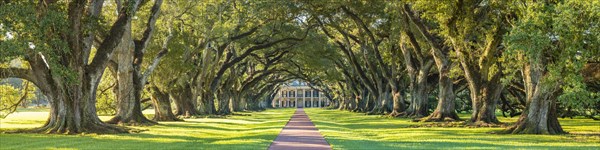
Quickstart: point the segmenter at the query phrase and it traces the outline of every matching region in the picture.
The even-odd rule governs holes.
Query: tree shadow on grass
[[[125,134],[99,135],[90,134],[86,135],[67,135],[45,134],[0,134],[0,149],[54,149],[61,148],[84,149],[266,149],[273,140],[274,140],[293,112],[291,110],[283,112],[274,112],[264,111],[271,114],[253,113],[252,118],[236,117],[221,123],[220,120],[213,120],[210,122],[203,122],[200,120],[193,120],[184,122],[162,123],[156,126],[139,128],[149,130],[148,132]]]
[[[138,134],[134,134],[98,135],[93,136],[55,135],[25,134],[4,134],[0,135],[0,141],[1,149],[45,149],[64,148],[87,149],[266,149],[271,142],[276,136],[272,134],[259,134],[245,136],[233,137],[220,137],[216,136],[206,137],[202,137],[174,135],[166,135],[142,133]]]
[[[597,147],[590,145],[566,146],[526,145],[517,145],[519,146],[498,144],[486,143],[490,141],[481,142],[476,140],[470,141],[462,141],[458,142],[450,141],[422,141],[418,142],[412,141],[403,141],[389,142],[370,140],[363,140],[334,137],[335,138],[329,138],[328,142],[332,143],[333,149],[596,149]]]
[[[210,130],[229,131],[233,131],[237,132],[242,131],[264,130],[276,129],[280,129],[283,127],[280,125],[275,125],[264,127],[250,127],[240,128],[236,128],[220,127],[223,125],[192,125],[172,124],[161,124],[156,126],[159,126],[157,127],[172,128],[184,128],[196,130],[200,131],[201,130]]]

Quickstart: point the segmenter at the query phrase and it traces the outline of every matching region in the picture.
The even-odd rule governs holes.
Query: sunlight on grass
[[[242,113],[245,115],[236,115],[225,118],[210,118],[186,119],[186,122],[162,122],[158,125],[146,127],[133,127],[137,129],[148,130],[140,133],[108,135],[54,135],[32,134],[0,134],[0,141],[1,149],[117,149],[231,149],[266,149],[271,143],[287,122],[296,109],[272,109],[261,112]],[[0,129],[4,130],[18,128],[26,128],[39,127],[43,124],[48,114],[47,112],[19,112],[0,120]],[[110,116],[100,116],[102,120],[110,119]]]
[[[598,149],[600,146],[600,122],[589,119],[560,119],[562,125],[565,130],[575,134],[563,135],[515,135],[507,134],[503,135],[495,134],[489,134],[489,132],[503,130],[503,128],[458,128],[427,127],[415,128],[409,126],[421,124],[402,118],[390,118],[378,116],[369,116],[362,114],[343,111],[310,108],[305,110],[311,119],[334,149],[448,149],[496,149],[507,148],[530,149]],[[510,118],[498,117],[502,122],[515,122],[519,117]],[[469,114],[461,114],[462,119],[467,119]],[[596,135],[583,135],[579,133],[593,133]]]

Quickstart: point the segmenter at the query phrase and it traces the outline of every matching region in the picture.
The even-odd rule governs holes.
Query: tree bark
[[[140,2],[139,0],[130,0],[127,8],[120,11],[127,12],[118,16],[117,20],[112,26],[107,36],[99,46],[92,62],[87,63],[86,46],[90,45],[85,38],[86,37],[83,31],[86,25],[83,19],[87,5],[86,1],[70,1],[68,5],[68,15],[69,29],[70,33],[62,37],[68,42],[69,51],[54,51],[54,54],[62,56],[59,62],[51,65],[42,52],[36,53],[27,53],[25,59],[29,62],[31,69],[27,70],[23,69],[16,69],[17,72],[11,73],[6,73],[5,70],[14,70],[10,69],[0,68],[0,78],[16,77],[28,80],[35,84],[47,97],[51,105],[49,117],[45,124],[41,127],[27,132],[44,133],[63,133],[67,134],[88,133],[128,133],[126,129],[103,123],[97,116],[96,106],[96,93],[99,82],[114,49],[120,42],[120,40],[126,30],[126,25],[134,15]],[[96,16],[102,3],[101,1],[95,1],[89,8],[90,16]],[[58,72],[62,70],[55,70],[54,66],[58,66],[68,70],[69,76]],[[46,6],[40,6],[40,9],[45,9]]]
[[[449,54],[450,49],[442,43],[444,42],[440,37],[432,35],[429,30],[428,26],[422,21],[420,16],[416,16],[416,14],[410,9],[408,5],[404,5],[404,9],[405,15],[417,28],[420,33],[431,46],[431,53],[435,62],[439,74],[438,85],[439,87],[438,104],[434,112],[421,121],[447,121],[461,120],[458,116],[455,111],[455,103],[454,105],[455,95],[453,89],[453,83],[449,75],[451,67],[451,62],[449,59]]]
[[[416,118],[420,118],[424,117],[428,115],[428,100],[427,77],[427,73],[430,71],[420,70],[415,74],[417,75],[412,75],[411,80],[412,80],[410,84],[411,94],[411,103],[405,113],[405,116],[410,117]],[[410,70],[409,73],[410,75]]]
[[[560,92],[560,81],[549,81],[546,79],[549,75],[545,70],[545,65],[541,62],[530,62],[523,68],[523,75],[525,83],[525,87],[527,98],[527,107],[523,112],[514,126],[508,128],[507,132],[515,134],[562,134],[566,133],[562,128],[558,120],[558,116],[556,110],[556,100]]]
[[[556,91],[557,87],[538,87],[539,89],[528,99],[529,103],[528,103],[527,107],[521,115],[515,125],[509,128],[507,132],[515,134],[563,134],[567,133],[562,128],[558,120],[558,116],[556,110],[556,96],[553,96]]]
[[[127,26],[128,30],[124,34],[121,43],[117,49],[116,55],[118,67],[117,68],[117,79],[118,83],[117,88],[117,112],[115,116],[106,122],[113,124],[136,125],[154,125],[156,122],[149,120],[142,114],[141,107],[141,89],[139,81],[136,77],[134,70],[134,44],[131,35],[131,22]]]
[[[495,114],[496,106],[497,102],[500,97],[503,87],[500,80],[501,76],[501,70],[493,75],[488,80],[489,74],[489,68],[478,68],[482,66],[475,66],[468,61],[463,51],[455,47],[455,50],[458,56],[463,70],[465,74],[465,78],[468,84],[473,110],[470,121],[476,124],[484,125],[491,124],[496,124],[500,123]]]
[[[391,95],[392,93],[393,106],[392,113],[391,111],[390,116],[395,117],[401,115],[401,113],[405,111],[404,99],[402,98],[404,98],[401,94],[397,89],[393,89]]]
[[[218,101],[219,103],[218,108],[219,108],[217,112],[218,115],[231,115],[232,113],[231,106],[230,108],[230,103],[232,98],[230,94],[228,93],[221,93],[220,96],[221,96]]]
[[[150,17],[146,25],[146,29],[141,40],[134,41],[132,34],[131,20],[126,26],[126,30],[117,51],[117,59],[118,69],[117,73],[118,89],[117,95],[118,107],[116,116],[109,120],[108,123],[117,124],[144,125],[153,125],[157,123],[145,117],[141,110],[141,97],[147,77],[141,74],[141,67],[145,51],[146,48],[153,34],[154,26],[159,14],[162,3],[162,0],[156,0],[151,10]],[[152,72],[153,68],[150,68],[148,73]],[[159,53],[159,56],[164,54]],[[156,65],[150,66],[155,67]]]
[[[50,103],[50,114],[48,119],[42,127],[32,130],[32,132],[39,133],[62,133],[66,134],[89,133],[109,134],[114,133],[125,133],[129,132],[125,129],[103,123],[97,116],[95,105],[95,93],[99,78],[94,79],[87,78],[97,82],[88,82],[83,84],[84,86],[71,84],[62,82],[56,82],[61,80],[59,76],[52,81],[49,81],[54,84],[48,84],[48,87],[54,87],[51,89],[45,89],[43,90]]]
[[[242,93],[233,93],[232,101],[231,101],[233,109],[235,112],[239,112],[244,111],[245,108],[244,107],[241,103],[241,102],[243,98],[239,95]]]
[[[421,46],[419,44],[415,36],[412,32],[407,29],[403,29],[403,33],[407,35],[408,41],[413,49],[407,47],[403,45],[399,46],[404,58],[407,73],[410,79],[410,83],[409,87],[411,95],[410,104],[406,111],[402,114],[407,117],[420,118],[424,117],[428,115],[428,92],[427,77],[432,66],[434,62],[427,57],[422,54]],[[406,20],[408,23],[408,16]]]
[[[199,113],[202,114],[216,114],[215,102],[214,99],[216,95],[215,93],[205,93],[202,97],[202,98],[198,107],[199,109]]]
[[[440,51],[432,50],[432,52],[439,74],[439,81],[438,85],[439,87],[438,104],[434,112],[421,121],[455,121],[460,119],[455,111],[455,105],[454,101],[455,99],[455,95],[453,89],[453,82],[449,76],[450,70],[450,62],[447,56]]]
[[[183,121],[183,120],[176,117],[172,110],[171,105],[170,98],[169,94],[161,91],[158,87],[154,86],[150,87],[152,96],[151,99],[154,106],[155,112],[155,114],[152,120],[157,121]]]
[[[195,108],[196,104],[194,103],[196,100],[195,96],[193,95],[192,90],[188,83],[184,85],[184,87],[181,87],[178,89],[171,91],[172,94],[170,94],[174,100],[174,101],[176,105],[176,111],[175,115],[178,116],[188,117],[201,115],[201,113]]]
[[[497,118],[495,113],[497,101],[500,97],[501,91],[501,87],[497,87],[492,85],[492,86],[483,87],[479,88],[470,88],[470,94],[472,101],[473,112],[471,116],[471,122],[484,125],[487,124],[497,124],[501,122]],[[495,84],[501,84],[500,82]]]

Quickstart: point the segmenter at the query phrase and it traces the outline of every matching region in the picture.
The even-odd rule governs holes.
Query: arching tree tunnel
[[[544,23],[522,23],[536,18],[540,14],[553,14],[569,19],[569,15],[584,16],[584,21],[597,23],[586,2],[540,3],[535,5],[556,5],[563,9],[583,9],[575,14],[566,14],[554,9],[529,9],[530,5],[507,6],[505,2],[474,3],[461,1],[430,4],[426,1],[287,1],[274,0],[256,1],[224,0],[185,1],[171,0],[126,0],[122,1],[86,0],[72,1],[0,2],[2,17],[0,21],[0,78],[19,78],[32,82],[48,97],[52,112],[45,126],[34,132],[61,133],[119,133],[128,131],[98,120],[98,109],[107,108],[115,117],[107,123],[131,125],[152,125],[160,121],[182,121],[179,117],[190,117],[202,115],[230,115],[242,111],[259,111],[269,108],[279,88],[291,81],[297,80],[307,82],[312,89],[322,92],[332,108],[375,115],[418,118],[422,121],[459,121],[458,112],[472,113],[470,121],[478,125],[498,124],[497,110],[514,115],[521,114],[521,120],[508,132],[519,133],[563,133],[557,116],[581,115],[592,117],[599,114],[597,90],[583,86],[597,87],[598,76],[588,69],[598,62],[598,25],[573,22],[564,22],[556,26],[579,29],[566,31]],[[153,107],[156,115],[151,120],[142,114],[142,109]],[[547,40],[546,35],[536,35],[532,33],[554,33],[565,38]],[[584,99],[582,103],[573,104],[568,98]],[[24,67],[7,65],[15,61],[22,62]],[[539,39],[536,44],[527,43],[525,39]],[[551,22],[561,22],[560,18],[550,17]],[[587,31],[583,35],[575,31]]]

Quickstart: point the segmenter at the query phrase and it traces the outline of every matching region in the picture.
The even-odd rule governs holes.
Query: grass
[[[422,127],[413,128],[424,123],[412,122],[408,119],[400,118],[390,118],[343,111],[312,108],[305,108],[306,112],[334,149],[507,149],[600,149],[600,122],[589,119],[560,119],[561,124],[565,130],[572,133],[567,135],[528,135],[490,134],[490,132],[503,130],[503,128]],[[108,135],[89,134],[85,135],[55,135],[33,134],[0,134],[0,149],[266,149],[289,119],[295,109],[273,109],[261,112],[253,112],[222,118],[210,118],[188,119],[184,122],[163,122],[159,125],[146,127],[134,127],[141,130],[148,130],[140,133]],[[47,112],[40,111],[33,109],[26,109],[0,120],[0,130],[8,130],[18,128],[32,128],[42,126],[47,116]],[[518,117],[510,118],[498,117],[503,122],[514,123]],[[469,114],[460,114],[462,119],[467,119]],[[102,120],[108,120],[111,116],[101,116]],[[151,116],[153,111],[148,110],[144,113]]]
[[[242,113],[246,115],[238,115],[225,118],[210,118],[188,119],[184,122],[161,122],[159,125],[146,127],[134,127],[146,131],[140,133],[107,135],[55,135],[33,134],[0,134],[0,149],[266,149],[276,137],[283,127],[287,122],[295,109],[273,109],[265,111],[259,112]],[[47,116],[47,112],[19,112],[0,120],[0,130],[8,130],[16,128],[30,128],[42,126]],[[104,120],[110,119],[110,116],[100,116]]]
[[[490,132],[503,130],[505,128],[493,128],[489,127],[481,128],[466,128],[452,127],[448,128],[440,127],[424,127],[416,128],[410,127],[423,123],[415,122],[411,122],[410,119],[362,115],[364,114],[333,110],[307,108],[305,110],[307,114],[334,149],[507,149],[600,149],[600,121],[594,121],[590,119],[560,119],[560,123],[565,130],[571,133],[567,135],[523,135],[501,134],[490,134]],[[511,118],[506,118],[499,116],[500,121],[505,122],[516,122],[517,117]],[[461,114],[461,119],[469,119],[469,114]]]

